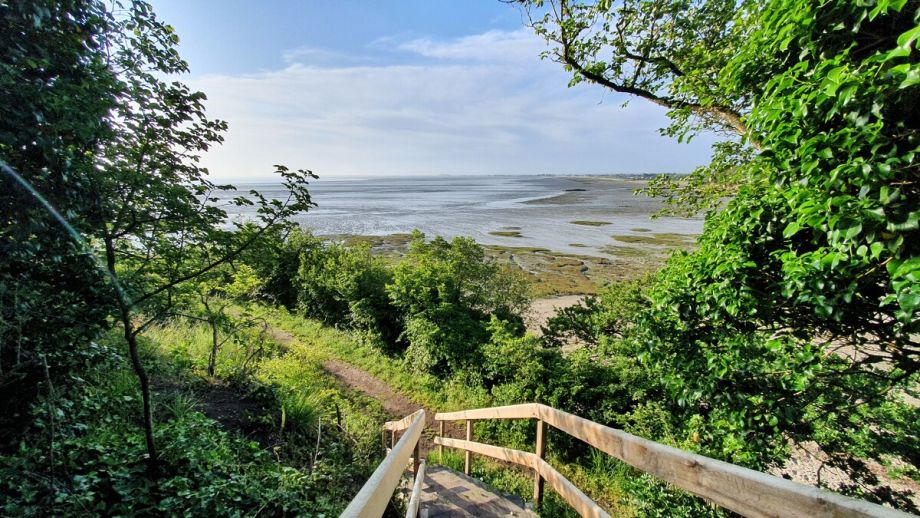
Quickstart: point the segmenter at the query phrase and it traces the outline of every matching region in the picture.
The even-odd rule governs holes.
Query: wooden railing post
[[[390,448],[393,448],[396,442],[396,432],[395,430],[391,430],[391,441]]]
[[[413,455],[413,474],[417,476],[419,472],[420,456],[420,441],[417,441],[414,448]]]
[[[536,421],[536,435],[535,454],[539,459],[544,459],[545,455],[545,424],[543,420],[538,418]],[[535,466],[534,493],[534,501],[537,506],[541,505],[542,501],[544,485],[544,481],[540,474],[539,468]]]
[[[414,450],[418,459],[417,447],[425,426],[425,410],[419,410],[399,421],[386,422],[384,428],[392,432],[391,439],[395,441],[390,451],[339,517],[343,518],[371,518],[383,516],[395,490],[400,483]],[[413,489],[413,499],[418,503],[419,492],[424,479],[424,463],[417,467],[416,479]],[[395,440],[397,431],[403,431],[400,441]]]
[[[440,420],[439,425],[439,436],[444,438],[445,428],[445,422]],[[443,445],[439,445],[439,453],[440,463],[443,465],[445,461],[443,457],[444,449]]]
[[[464,474],[469,475],[471,471],[471,453],[468,449],[466,452],[465,450]],[[472,420],[468,419],[466,421],[466,441],[472,441]]]

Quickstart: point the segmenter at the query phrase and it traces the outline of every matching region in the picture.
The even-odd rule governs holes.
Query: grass
[[[79,352],[86,362],[77,375],[55,383],[55,393],[41,400],[32,417],[36,425],[17,452],[15,465],[6,463],[11,457],[0,456],[0,508],[26,515],[130,515],[138,512],[170,516],[225,515],[339,515],[382,457],[379,428],[383,415],[379,402],[347,390],[321,369],[320,358],[294,341],[282,347],[265,345],[253,365],[253,376],[235,381],[212,379],[203,374],[211,342],[205,326],[174,320],[148,329],[140,338],[141,358],[152,381],[154,430],[162,471],[157,484],[143,476],[144,440],[140,425],[140,395],[137,380],[122,352],[126,348],[118,328],[111,329]],[[229,343],[218,357],[218,374],[239,372],[239,353],[248,346]],[[254,427],[246,430],[231,425],[220,409],[245,409]],[[47,442],[59,467],[48,464]],[[43,439],[49,429],[53,435],[50,442]],[[246,398],[250,404],[233,406]],[[220,393],[220,402],[209,396]]]
[[[646,249],[626,246],[611,245],[607,245],[600,248],[599,250],[604,253],[619,257],[638,258],[647,258],[653,255],[653,253]]]
[[[330,357],[308,342],[296,339],[282,345],[268,333],[254,332],[241,334],[237,340],[229,340],[218,352],[216,368],[216,380],[207,379],[205,371],[210,347],[210,333],[205,325],[174,321],[158,326],[153,326],[145,334],[155,352],[171,361],[175,365],[184,366],[201,381],[196,390],[206,394],[210,385],[225,379],[244,387],[255,383],[259,386],[270,387],[277,400],[277,409],[273,415],[260,417],[263,421],[268,418],[270,428],[282,438],[288,430],[298,429],[304,431],[313,431],[320,419],[328,422],[337,421],[351,431],[351,440],[364,451],[375,451],[380,440],[376,430],[378,422],[385,419],[386,414],[378,401],[344,386],[322,368],[322,363]],[[324,335],[338,339],[342,336],[332,329],[326,329]],[[253,308],[256,313],[265,312],[265,308]]]
[[[500,230],[498,231],[490,231],[489,234],[494,236],[519,238],[522,237],[520,230]]]
[[[676,248],[689,248],[695,244],[695,236],[686,234],[670,233],[655,233],[650,235],[613,235],[612,238],[623,243],[649,245]]]
[[[569,222],[572,224],[586,226],[590,226],[597,227],[604,226],[612,224],[611,222],[603,221],[578,220],[577,220]]]
[[[430,408],[440,408],[447,403],[440,392],[441,382],[432,376],[425,374],[415,374],[406,370],[400,361],[385,354],[371,343],[366,342],[355,335],[324,326],[319,322],[302,318],[281,309],[262,307],[256,311],[272,325],[293,335],[296,343],[300,346],[302,354],[307,356],[307,362],[314,365],[321,365],[325,360],[338,359],[356,366],[380,378],[396,390],[410,396],[415,401]]]
[[[199,323],[190,324],[175,321],[159,325],[152,326],[143,334],[158,347],[159,351],[176,361],[190,368],[198,375],[204,376],[211,347],[211,332],[207,325]],[[254,352],[254,348],[261,347],[263,353],[271,354],[278,345],[265,339],[269,337],[261,337],[262,343],[257,343],[259,332],[242,331],[239,335],[240,340],[229,340],[220,347],[218,354],[215,373],[218,378],[233,378],[241,375],[247,358]]]
[[[571,243],[567,246],[581,248],[586,248],[587,246],[587,245],[580,243]]]
[[[410,372],[399,358],[386,355],[375,346],[356,335],[333,329],[278,309],[263,307],[257,312],[274,326],[292,334],[306,356],[302,361],[313,366],[325,359],[337,359],[354,365],[374,375],[399,392],[434,412],[493,406],[493,400],[487,390],[461,379],[442,380],[427,374]],[[634,516],[633,511],[624,501],[621,481],[608,471],[595,473],[593,468],[565,464],[558,459],[550,457],[550,462],[589,496],[619,516]],[[527,501],[532,498],[533,476],[530,471],[474,455],[472,476],[501,491],[517,495]],[[577,516],[547,485],[544,503],[540,510],[541,515],[550,517]],[[429,464],[442,464],[462,471],[463,457],[461,453],[445,449],[444,459],[438,455],[437,448],[428,452]],[[377,434],[382,420],[369,426]],[[485,429],[477,425],[475,435],[482,437]],[[509,445],[519,448],[523,445]]]

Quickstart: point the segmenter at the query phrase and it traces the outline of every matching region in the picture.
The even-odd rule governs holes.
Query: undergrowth
[[[336,516],[365,481],[382,454],[375,430],[383,415],[373,400],[338,389],[306,351],[291,343],[282,349],[276,343],[235,342],[219,357],[218,379],[203,378],[209,339],[205,329],[176,322],[152,329],[144,343],[143,358],[154,380],[155,439],[160,448],[161,469],[155,478],[146,476],[145,445],[139,422],[140,395],[136,379],[122,353],[123,345],[116,330],[74,352],[80,358],[81,368],[43,383],[42,394],[31,409],[31,426],[19,441],[0,449],[0,515],[141,516],[186,515],[229,516],[260,515]],[[219,423],[221,408],[208,408],[209,395],[215,387],[238,395],[248,403],[245,424],[238,429]],[[246,359],[252,346],[264,347],[258,360]],[[251,364],[252,378],[238,378],[243,363]]]

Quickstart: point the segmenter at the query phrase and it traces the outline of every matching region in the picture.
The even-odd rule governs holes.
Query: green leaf
[[[909,47],[912,43],[920,37],[920,24],[912,29],[905,32],[900,35],[897,40],[897,45],[900,47],[905,48]]]
[[[905,79],[898,85],[899,89],[903,89],[920,83],[920,67],[912,67],[907,73]]]
[[[920,305],[920,293],[906,293],[898,296],[898,303],[901,308],[905,311],[912,312],[917,309]]]

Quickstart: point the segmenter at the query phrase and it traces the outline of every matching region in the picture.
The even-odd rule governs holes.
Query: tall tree
[[[130,360],[141,386],[144,430],[150,470],[156,473],[157,463],[149,379],[138,351],[138,337],[148,325],[172,316],[192,290],[194,281],[236,258],[270,230],[289,223],[288,218],[313,206],[307,188],[312,172],[275,166],[286,193],[281,200],[267,198],[256,191],[232,199],[236,205],[256,205],[256,225],[232,229],[215,193],[234,189],[228,185],[216,185],[207,179],[208,170],[199,164],[201,154],[223,141],[224,122],[207,118],[204,108],[205,95],[166,77],[189,70],[175,48],[179,40],[172,27],[159,20],[148,3],[133,1],[120,19],[108,42],[111,67],[118,71],[119,87],[116,109],[109,121],[114,133],[104,148],[92,177],[98,190],[93,210],[103,215],[102,224],[91,230],[101,249],[109,275],[118,280],[117,316],[128,346]]]
[[[203,152],[221,142],[226,123],[206,118],[203,95],[168,77],[189,70],[176,50],[178,38],[171,27],[157,19],[149,4],[139,1],[107,7],[95,2],[36,2],[0,3],[4,44],[0,74],[3,90],[0,155],[4,162],[4,181],[13,188],[3,191],[3,260],[0,269],[0,296],[4,304],[0,330],[4,339],[0,362],[19,355],[24,340],[37,350],[63,336],[72,344],[93,336],[111,313],[122,327],[131,363],[141,386],[143,425],[150,471],[156,473],[157,463],[149,378],[140,357],[138,336],[147,326],[170,316],[183,305],[197,280],[233,260],[266,235],[290,224],[289,217],[312,206],[306,184],[312,173],[275,166],[286,192],[282,200],[270,199],[255,191],[232,199],[236,205],[254,205],[255,222],[233,228],[214,193],[234,188],[212,184],[199,161]],[[100,270],[85,243],[96,247],[102,266]],[[47,326],[58,318],[64,325]],[[54,210],[66,223],[55,221]]]
[[[628,325],[596,326],[609,313],[623,314],[615,300],[571,313],[555,322],[566,333],[577,332],[628,346],[663,391],[662,403],[686,444],[717,457],[761,469],[785,460],[789,441],[817,441],[833,465],[848,473],[857,484],[843,489],[916,512],[916,505],[888,487],[866,490],[858,484],[875,478],[865,461],[887,462],[893,457],[917,466],[916,436],[920,431],[920,408],[905,401],[905,394],[916,397],[920,371],[920,146],[920,1],[864,1],[770,0],[759,4],[739,3],[735,25],[746,37],[731,44],[732,56],[721,57],[715,83],[727,99],[744,100],[744,132],[761,147],[738,164],[749,172],[723,210],[709,212],[696,252],[675,254],[645,291],[643,303],[630,309]],[[651,10],[658,2],[616,2]],[[707,51],[720,55],[724,49],[717,44]]]
[[[725,209],[707,220],[698,252],[674,258],[650,292],[654,307],[642,315],[639,327],[646,360],[663,377],[676,403],[673,412],[702,423],[712,452],[757,465],[779,457],[787,439],[816,440],[852,474],[860,462],[849,454],[856,450],[867,456],[900,455],[915,461],[918,408],[897,403],[903,392],[915,391],[920,369],[920,267],[920,120],[917,116],[920,99],[920,2],[813,2],[805,0],[773,0],[755,17],[756,28],[723,73],[724,85],[739,92],[751,92],[752,108],[746,121],[765,149],[752,163],[761,173]]]
[[[95,154],[110,132],[105,120],[114,105],[115,77],[105,62],[102,41],[112,22],[102,4],[93,0],[25,0],[0,3],[0,162],[4,169],[0,174],[0,406],[7,410],[0,417],[0,435],[12,429],[4,425],[28,405],[47,364],[52,375],[71,364],[74,351],[106,324],[110,293],[92,259],[37,201],[33,194],[20,184],[14,174],[41,193],[68,218],[76,229],[84,232],[98,224],[98,214],[85,210],[96,195],[91,173]]]

